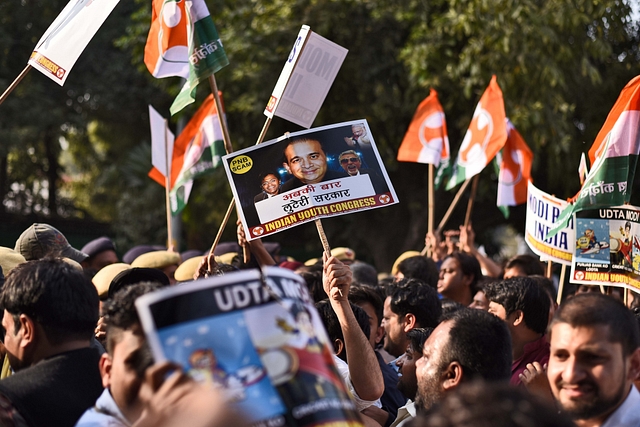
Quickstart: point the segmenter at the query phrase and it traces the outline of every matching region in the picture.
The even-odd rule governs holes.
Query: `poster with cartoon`
[[[326,333],[303,280],[291,271],[266,266],[263,271],[255,270],[236,272],[154,292],[137,299],[136,306],[156,361],[170,360],[181,364],[190,376],[222,390],[228,401],[250,420],[253,426],[321,426],[342,423],[357,427],[362,425],[358,413],[334,364]]]
[[[287,134],[281,138],[223,156],[223,162],[249,241],[320,218],[335,216],[392,205],[399,202],[376,147],[367,122],[363,119]]]
[[[640,211],[637,207],[627,205],[618,207],[582,211],[575,215],[576,244],[571,273],[572,283],[595,285],[599,284],[625,287],[637,291],[640,287],[640,243],[638,239],[640,232]]]

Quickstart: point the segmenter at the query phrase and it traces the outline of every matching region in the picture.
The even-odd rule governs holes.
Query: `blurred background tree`
[[[396,206],[324,220],[331,246],[351,246],[359,256],[385,270],[402,250],[422,248],[427,222],[427,166],[396,162],[395,155],[416,107],[432,87],[437,90],[447,117],[448,131],[454,156],[475,108],[493,73],[504,92],[506,112],[535,153],[533,180],[539,188],[563,198],[571,196],[579,189],[577,169],[581,152],[587,151],[623,86],[640,71],[638,24],[628,3],[623,1],[511,0],[393,0],[209,0],[208,4],[231,63],[215,76],[224,95],[230,132],[235,150],[254,144],[265,121],[262,112],[302,23],[310,25],[312,30],[350,50],[313,126],[366,118],[401,202]],[[150,168],[150,143],[147,103],[168,117],[168,109],[181,84],[178,78],[154,80],[143,65],[143,52],[150,21],[150,0],[121,1],[77,62],[63,88],[32,71],[0,108],[0,213],[15,222],[25,218],[49,222],[72,221],[76,225],[63,233],[83,232],[84,241],[96,233],[95,223],[108,224],[122,252],[135,244],[166,242],[163,189],[145,176]],[[23,0],[0,3],[0,88],[6,88],[26,64],[34,45],[67,2],[59,0]],[[206,249],[212,243],[231,195],[223,169],[196,182],[188,206],[183,212],[183,248]],[[482,173],[473,220],[480,241],[490,245],[499,226],[507,223],[520,232],[524,227],[524,206],[513,208],[511,218],[506,222],[495,206],[496,178],[490,167]],[[303,256],[319,255],[321,248],[314,225],[302,225],[269,238],[282,243],[285,253]],[[267,140],[301,128],[276,117],[267,135]],[[436,197],[436,222],[441,218],[454,194],[438,190]],[[173,129],[190,118],[197,108],[198,102],[170,120]],[[464,199],[447,226],[454,228],[463,221]],[[13,247],[13,235],[0,232],[0,244]],[[224,239],[234,240],[236,227],[228,225]],[[197,93],[200,101],[209,93],[204,86]]]

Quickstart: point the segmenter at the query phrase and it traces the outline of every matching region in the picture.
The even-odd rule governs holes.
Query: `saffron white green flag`
[[[62,86],[65,82],[71,69],[92,38],[118,3],[120,0],[71,0],[48,28],[35,47],[28,62],[31,66]]]
[[[153,76],[159,78],[174,76],[180,76],[187,80],[170,109],[172,116],[195,101],[196,88],[199,83],[224,67],[229,63],[215,26],[204,0],[153,0],[152,7],[152,21],[145,49],[144,61],[148,69]]]
[[[565,227],[573,214],[586,209],[596,209],[621,205],[629,202],[631,195],[631,187],[633,182],[640,149],[640,75],[629,82],[622,91],[618,99],[613,107],[589,152],[592,166],[580,191],[573,199],[573,203],[563,210],[555,224],[554,228],[550,230],[546,238],[550,238],[556,235],[559,230]]]
[[[212,94],[207,97],[202,105],[175,141],[170,170],[170,205],[172,214],[176,215],[185,207],[195,178],[211,173],[220,165],[222,155],[226,154],[224,147],[222,133],[217,116],[217,112]],[[165,178],[155,166],[149,173],[150,177],[163,186],[165,185]]]
[[[502,92],[497,83],[497,79],[494,75],[476,107],[473,117],[462,143],[454,166],[453,173],[447,184],[446,189],[449,190],[466,180],[480,173],[502,148],[507,140],[506,117]]]

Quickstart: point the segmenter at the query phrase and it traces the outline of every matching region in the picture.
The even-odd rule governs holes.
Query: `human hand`
[[[209,253],[203,257],[200,264],[196,270],[193,277],[194,280],[197,280],[201,278],[205,278],[214,275],[214,271],[217,267],[217,263],[213,254]]]
[[[325,292],[332,302],[348,302],[348,295],[352,279],[352,273],[349,267],[327,252],[323,253],[323,287]]]
[[[439,261],[445,258],[447,254],[447,248],[446,243],[442,241],[440,232],[437,230],[434,232],[428,232],[425,237],[425,245],[431,253],[431,258],[435,261]]]
[[[106,323],[103,316],[102,315],[99,319],[97,324],[94,330],[94,333],[95,337],[99,342],[104,343],[106,338]]]
[[[475,241],[475,233],[470,223],[466,226],[460,226],[459,240],[460,244],[460,249],[465,252],[473,254],[476,250]]]
[[[519,376],[519,378],[525,386],[529,392],[549,401],[553,402],[553,397],[546,371],[547,365],[542,366],[539,362],[534,362],[526,365],[526,369]]]

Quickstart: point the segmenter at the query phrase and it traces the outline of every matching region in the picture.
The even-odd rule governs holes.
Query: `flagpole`
[[[209,254],[210,256],[214,254],[215,249],[220,240],[226,224],[227,224],[234,206],[234,200],[233,198],[227,210],[223,219],[221,227],[219,229],[215,239],[210,249]]]
[[[168,135],[168,124],[166,119],[165,118],[164,123],[165,161],[165,169],[166,173],[165,178],[165,190],[166,212],[167,221],[168,241],[168,250],[173,252],[173,241],[171,219],[170,196],[170,179],[171,175],[170,170],[170,163],[169,159],[171,155],[169,152]]]
[[[223,108],[214,74],[212,73],[208,78],[211,88],[218,113],[218,119],[223,135],[224,144],[226,153],[229,154],[233,152],[233,149],[225,119],[223,113]],[[246,244],[243,248],[243,260],[246,265],[250,260],[250,253]],[[222,231],[226,226],[226,222],[220,226]],[[214,240],[215,245],[211,249],[213,250],[217,244]],[[221,235],[220,229],[219,231],[218,235]],[[228,217],[226,216],[227,220],[228,222]]]
[[[27,64],[25,68],[23,70],[16,78],[0,97],[0,103],[1,105],[8,96],[15,88],[27,74],[30,70],[32,68],[30,64]]]
[[[433,233],[435,203],[434,198],[434,165],[430,163],[428,166],[428,233],[431,234]],[[431,248],[427,248],[427,256],[431,258]]]
[[[435,232],[440,232],[448,220],[456,206],[460,198],[470,183],[472,179],[467,179],[462,185],[455,196],[448,209],[439,224]]]
[[[328,242],[322,223],[320,219],[315,219],[314,221],[321,241],[323,248],[323,252],[327,253],[330,257],[331,253],[331,249]],[[338,291],[341,297],[343,296],[342,290],[339,287]]]
[[[561,270],[559,282],[559,287],[557,296],[556,301],[558,305],[560,305],[562,300],[562,296],[564,288],[564,281],[566,272],[566,268],[567,266],[563,264]]]
[[[552,276],[552,261],[550,260],[548,260],[547,263],[546,275],[544,275],[548,278],[551,278]]]
[[[474,200],[476,195],[478,182],[479,178],[479,174],[477,174],[473,179],[472,189],[468,203],[466,214],[465,218],[464,227],[467,228],[470,222],[472,212],[474,203]]]

